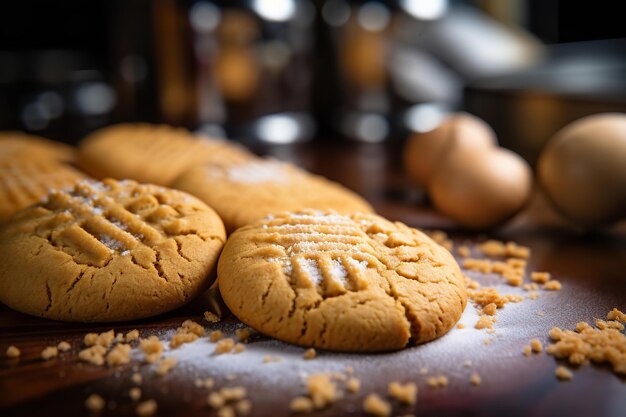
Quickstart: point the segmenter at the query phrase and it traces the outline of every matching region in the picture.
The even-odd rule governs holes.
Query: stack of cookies
[[[458,320],[467,302],[463,277],[452,256],[421,232],[376,216],[368,202],[343,186],[289,164],[257,156],[229,142],[195,136],[184,129],[144,124],[124,124],[103,129],[82,140],[77,150],[42,139],[15,133],[0,134],[0,221],[6,220],[0,231],[0,301],[20,312],[65,321],[102,322],[138,319],[166,312],[185,304],[213,283],[217,269],[220,290],[227,305],[239,319],[261,332],[291,343],[344,351],[381,351],[429,341],[446,333]]]

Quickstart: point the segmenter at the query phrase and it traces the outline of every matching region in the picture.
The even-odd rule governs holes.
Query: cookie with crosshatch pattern
[[[238,230],[229,237],[218,264],[218,282],[223,299],[234,314],[242,321],[264,334],[295,344],[339,351],[381,351],[399,349],[414,343],[423,343],[444,335],[459,320],[467,302],[465,284],[459,267],[450,253],[423,233],[398,222],[394,223],[374,214],[341,215],[330,211],[306,210],[272,216]]]
[[[68,145],[41,137],[16,131],[0,131],[0,164],[9,161],[17,162],[36,159],[40,160],[62,162],[74,162],[76,158],[77,153],[76,149]]]
[[[92,322],[131,320],[159,314],[181,306],[210,285],[218,256],[225,240],[225,231],[221,220],[213,210],[194,197],[182,192],[152,185],[142,185],[132,181],[103,180],[103,182],[82,181],[72,189],[51,192],[44,202],[18,212],[0,232],[0,301],[12,308],[25,313],[58,320]]]

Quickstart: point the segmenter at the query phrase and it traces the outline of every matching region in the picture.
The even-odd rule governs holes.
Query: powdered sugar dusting
[[[347,272],[340,260],[334,259],[331,262],[332,266],[330,270],[330,275],[336,282],[340,283],[343,287],[347,287],[348,283],[347,280]]]
[[[124,250],[126,249],[124,244],[122,242],[118,241],[110,236],[105,234],[104,234],[99,237],[99,241],[102,243],[113,252]]]
[[[281,183],[287,183],[290,179],[290,174],[285,170],[286,165],[277,162],[259,161],[255,161],[231,167],[226,172],[228,180],[239,183],[248,183],[250,184],[268,182]]]
[[[313,284],[317,285],[321,284],[323,278],[317,261],[314,259],[303,258],[299,258],[298,261],[299,266],[309,275],[309,277]]]
[[[368,265],[367,261],[359,261],[353,258],[349,258],[348,261],[352,266],[360,270],[364,270],[366,269]]]

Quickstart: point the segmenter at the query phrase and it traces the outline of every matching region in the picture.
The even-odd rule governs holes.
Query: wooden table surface
[[[416,381],[419,387],[418,402],[413,408],[394,404],[394,415],[449,416],[626,416],[626,381],[612,373],[608,367],[584,366],[574,372],[574,380],[560,383],[553,374],[558,362],[544,353],[526,357],[520,352],[532,337],[548,344],[548,330],[553,326],[573,328],[577,322],[603,318],[614,306],[626,311],[626,228],[624,223],[603,232],[583,234],[565,226],[539,197],[520,215],[499,230],[479,234],[462,230],[427,207],[422,192],[408,187],[402,174],[397,146],[332,144],[327,142],[313,145],[275,147],[263,150],[279,158],[293,161],[306,168],[334,179],[363,194],[383,216],[414,226],[447,230],[456,244],[468,242],[472,245],[489,237],[515,241],[533,249],[528,270],[547,271],[564,284],[559,292],[541,292],[540,298],[507,305],[499,312],[494,336],[472,328],[478,316],[473,306],[468,306],[461,320],[467,328],[453,330],[434,342],[396,352],[372,355],[320,352],[315,360],[302,360],[303,349],[260,336],[251,339],[245,351],[239,354],[213,355],[214,345],[205,338],[165,354],[177,357],[179,363],[167,376],[155,376],[153,365],[142,364],[138,353],[129,365],[111,368],[94,366],[77,361],[83,335],[91,331],[139,329],[143,337],[154,334],[166,340],[185,319],[191,318],[201,322],[202,312],[209,309],[215,294],[207,294],[186,307],[162,316],[137,322],[108,325],[68,324],[25,316],[0,305],[0,416],[69,416],[92,415],[84,406],[84,400],[90,393],[97,393],[108,401],[101,415],[135,416],[135,403],[127,396],[132,384],[129,376],[136,370],[143,375],[143,398],[157,400],[159,416],[211,416],[216,414],[206,406],[207,389],[194,386],[196,378],[214,377],[218,386],[245,386],[253,405],[252,416],[289,416],[289,400],[304,393],[303,376],[313,372],[342,371],[350,365],[363,385],[357,394],[346,393],[343,399],[313,416],[364,415],[361,404],[367,393],[376,392],[384,396],[390,381]],[[48,362],[40,359],[42,348],[69,340],[73,349]],[[507,294],[526,294],[521,289],[505,286],[499,278],[470,273],[472,277]],[[450,382],[446,388],[429,388],[419,370],[428,367],[428,375],[446,375]],[[214,325],[206,324],[207,329],[219,328],[230,334],[241,325],[226,312],[225,319]],[[12,343],[23,351],[20,360],[8,359],[4,351]],[[474,371],[482,376],[481,386],[472,386],[468,379]],[[262,363],[267,355],[281,358],[280,362]],[[463,365],[465,360],[471,360],[471,368]]]

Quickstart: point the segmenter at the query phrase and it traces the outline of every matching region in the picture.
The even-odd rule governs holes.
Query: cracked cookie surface
[[[174,187],[188,192],[196,196],[214,208],[223,220],[229,232],[262,218],[272,213],[301,210],[308,208],[325,210],[330,209],[343,213],[356,212],[373,212],[371,206],[361,197],[339,184],[309,173],[290,164],[271,159],[256,158],[251,160],[234,163],[226,163],[193,168],[182,175],[173,183]]]
[[[245,160],[254,157],[248,151],[224,140],[205,138],[194,135],[185,129],[162,125],[138,124],[120,124],[101,129],[86,137],[79,145],[79,164],[82,169],[97,178],[110,177],[120,179],[132,179],[140,182],[164,185],[170,185],[175,178],[188,169],[196,165],[216,162]]]
[[[58,189],[72,186],[79,181],[88,177],[69,166],[51,161],[34,158],[30,160],[14,160],[0,161],[0,223],[6,221],[17,211],[40,201],[47,195],[50,189]]]
[[[223,299],[234,314],[241,320],[262,333],[295,344],[339,351],[381,351],[399,349],[413,343],[423,343],[444,335],[459,319],[467,303],[465,284],[460,269],[451,254],[423,233],[400,223],[394,223],[372,214],[341,215],[330,211],[305,210],[300,212],[278,214],[242,228],[233,233],[226,244],[218,265],[218,282]]]
[[[20,211],[0,231],[0,300],[11,308],[25,313],[58,320],[92,322],[131,320],[159,314],[183,305],[211,283],[216,262],[225,240],[224,226],[216,213],[199,200],[185,193],[153,185],[142,185],[132,181],[118,181],[107,179],[102,182],[81,181],[72,190],[52,191],[44,202]]]

